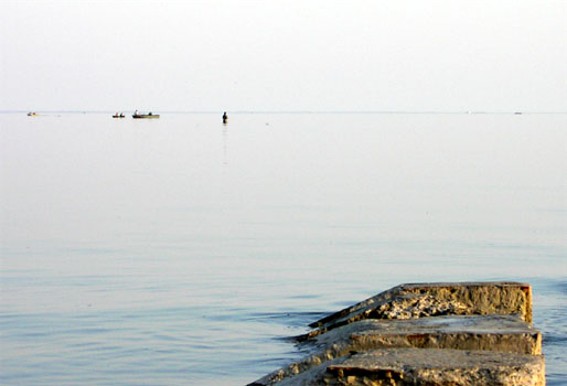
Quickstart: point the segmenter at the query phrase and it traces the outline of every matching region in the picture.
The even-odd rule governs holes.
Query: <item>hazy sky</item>
[[[158,1],[0,0],[0,39],[1,59],[0,110],[131,110],[136,109],[200,111],[234,110],[303,110],[522,111],[567,111],[567,0],[416,1],[244,0],[204,0]]]

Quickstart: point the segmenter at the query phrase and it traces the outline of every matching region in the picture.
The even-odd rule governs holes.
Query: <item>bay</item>
[[[521,280],[533,284],[535,325],[543,331],[548,385],[567,383],[565,354],[567,339],[567,114],[231,113],[225,126],[219,113],[161,113],[160,120],[111,119],[111,114],[91,113],[0,114],[0,242],[0,383],[5,384],[235,385],[248,383],[302,355],[286,337],[304,332],[308,322],[403,282],[482,280]]]

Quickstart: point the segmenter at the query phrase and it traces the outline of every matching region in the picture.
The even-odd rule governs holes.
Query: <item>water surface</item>
[[[403,282],[479,280],[513,280],[530,282],[534,288],[536,326],[543,331],[549,385],[567,384],[567,263],[567,114],[232,114],[226,127],[218,114],[162,114],[159,120],[112,119],[109,114],[46,114],[31,118],[21,114],[0,114],[1,217],[0,383],[10,385],[107,385],[244,385],[302,355],[284,337],[304,332],[308,322]]]

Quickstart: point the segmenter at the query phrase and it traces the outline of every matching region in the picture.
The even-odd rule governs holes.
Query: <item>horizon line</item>
[[[160,110],[159,114],[217,114],[226,111],[232,114],[334,114],[472,114],[554,114],[567,114],[567,111],[546,111],[514,110]],[[0,113],[26,113],[30,112],[43,113],[93,114],[114,114],[116,110],[34,110],[11,109],[7,110],[0,110]],[[134,110],[118,110],[120,112],[134,112]]]

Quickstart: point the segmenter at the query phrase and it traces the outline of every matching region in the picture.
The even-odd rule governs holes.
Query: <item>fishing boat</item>
[[[116,118],[125,118],[125,115],[122,113],[118,114],[120,113],[116,113],[111,117]]]
[[[137,119],[145,119],[154,118],[158,118],[161,116],[158,114],[154,114],[151,112],[150,112],[147,114],[139,113],[136,111],[132,116],[132,118]]]

